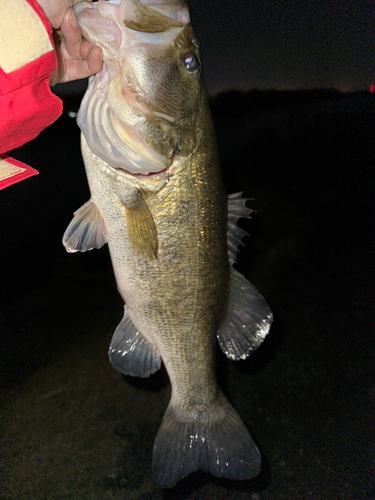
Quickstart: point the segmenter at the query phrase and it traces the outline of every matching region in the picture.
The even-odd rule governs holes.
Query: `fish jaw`
[[[107,97],[109,89],[109,70],[105,65],[102,72],[95,76],[88,89],[82,101],[77,117],[77,122],[83,133],[92,152],[101,158],[110,166],[128,174],[139,175],[148,175],[164,171],[167,167],[171,165],[173,160],[162,156],[149,147],[137,133],[134,127],[142,125],[145,120],[144,116],[132,114],[133,123],[127,124],[120,120],[111,107]]]

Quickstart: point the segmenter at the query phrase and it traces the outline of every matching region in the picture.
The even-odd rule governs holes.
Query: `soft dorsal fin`
[[[107,233],[103,219],[98,209],[93,201],[91,199],[75,212],[72,220],[65,231],[63,238],[63,244],[68,252],[73,253],[79,251],[83,252],[88,251],[94,248],[101,248],[107,241]]]
[[[272,312],[263,296],[258,291],[246,278],[233,268],[231,268],[231,274],[230,289],[227,312],[223,322],[217,334],[220,347],[227,357],[234,360],[244,359],[262,343],[270,328],[273,318]]]
[[[141,193],[138,192],[134,203],[130,206],[125,206],[126,223],[129,241],[135,251],[144,257],[150,260],[157,259],[158,243],[157,231],[153,217],[148,206]]]
[[[111,342],[108,355],[111,363],[116,370],[128,375],[140,377],[147,377],[161,368],[161,357],[157,347],[150,343],[137,329],[133,323],[125,305],[124,307],[124,315],[113,336]]]
[[[273,318],[272,312],[264,298],[252,284],[235,269],[231,267],[230,291],[226,315],[217,335],[220,347],[229,358],[235,360],[244,359],[259,346],[269,331]],[[237,226],[238,218],[249,218],[253,211],[245,206],[248,199],[241,197],[242,192],[228,195],[228,225],[227,236],[229,261],[231,265],[235,264],[239,246],[243,244],[241,239],[249,234]]]
[[[243,244],[241,240],[244,236],[248,236],[247,232],[236,225],[239,218],[250,218],[250,215],[253,211],[246,206],[246,202],[250,199],[241,197],[242,192],[239,192],[228,195],[228,220],[227,222],[228,226],[227,233],[228,253],[229,261],[231,265],[236,261],[236,256],[238,252],[238,247]]]

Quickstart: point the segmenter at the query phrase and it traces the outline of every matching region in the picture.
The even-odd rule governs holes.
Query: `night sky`
[[[343,91],[366,89],[374,82],[375,57],[375,2],[363,0],[236,0],[189,0],[193,25],[201,42],[205,80],[211,95],[232,88],[245,90],[254,89],[285,89],[336,88]]]

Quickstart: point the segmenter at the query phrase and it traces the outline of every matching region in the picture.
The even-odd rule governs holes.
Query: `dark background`
[[[326,2],[319,0],[260,0],[242,1],[214,0],[189,0],[193,25],[201,41],[202,45],[206,81],[212,94],[234,88],[244,90],[255,88],[263,90],[271,88],[292,90],[296,89],[337,88],[344,92],[368,88],[374,82],[375,40],[375,10],[372,0],[331,0]]]
[[[262,90],[286,90],[324,88],[334,88],[344,92],[369,89],[371,84],[375,84],[375,8],[372,0],[253,0],[249,1],[209,0],[188,0],[192,23],[200,42],[203,59],[203,72],[210,96],[231,89],[247,90],[255,88]]]
[[[0,497],[11,500],[35,499],[240,500],[370,500],[375,498],[374,433],[375,362],[373,290],[374,272],[375,96],[368,92],[349,92],[367,89],[374,83],[375,11],[372,1],[264,0],[242,2],[189,0],[193,23],[202,45],[204,76],[211,96],[224,177],[228,192],[244,191],[254,212],[252,220],[240,222],[251,235],[239,255],[239,269],[263,292],[276,317],[265,343],[247,361],[231,362],[218,352],[217,363],[220,386],[250,429],[263,455],[261,476],[252,481],[234,482],[196,472],[168,491],[155,490],[151,482],[151,460],[153,443],[169,397],[168,377],[163,370],[145,381],[122,376],[112,369],[106,356],[111,335],[122,317],[122,301],[117,292],[107,248],[82,254],[67,255],[60,241],[74,211],[90,198],[80,153],[78,128],[74,120],[85,84],[62,85],[57,90],[64,98],[64,115],[34,141],[13,154],[40,171],[40,175],[3,190],[0,195],[0,227],[3,235],[0,250],[0,301],[1,335],[0,368],[1,420]]]
[[[73,212],[90,198],[79,150],[79,131],[74,118],[81,96],[65,97],[63,116],[31,143],[18,150],[14,156],[38,169],[40,174],[0,192],[0,225],[2,233],[0,306],[1,316],[2,473],[0,491],[5,499],[181,499],[322,500],[374,498],[374,331],[373,290],[375,98],[369,92],[345,94],[334,91],[285,92],[233,91],[217,96],[212,103],[227,192],[244,191],[244,195],[255,199],[248,204],[257,211],[243,226],[251,233],[239,255],[239,269],[262,291],[273,310],[276,320],[263,345],[244,362],[231,362],[218,352],[218,378],[225,393],[249,427],[263,455],[263,471],[256,480],[243,482],[220,480],[198,472],[164,493],[151,484],[151,459],[153,442],[169,397],[168,380],[163,370],[145,381],[122,376],[112,369],[106,356],[110,337],[122,316],[122,302],[116,290],[107,248],[82,254],[67,255],[60,241]]]

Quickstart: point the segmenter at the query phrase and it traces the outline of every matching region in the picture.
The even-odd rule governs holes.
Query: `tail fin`
[[[218,402],[202,413],[182,411],[170,403],[167,409],[154,444],[153,457],[153,482],[160,488],[173,486],[181,479],[199,469],[219,477],[225,477],[231,479],[251,479],[260,473],[261,456],[259,450],[239,416],[223,395],[221,394]]]

